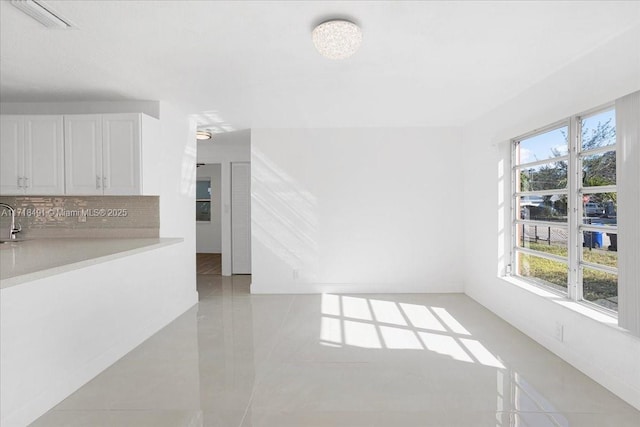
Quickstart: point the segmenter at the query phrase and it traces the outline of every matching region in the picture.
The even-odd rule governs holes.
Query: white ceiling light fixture
[[[11,0],[11,4],[43,25],[48,28],[57,29],[69,29],[73,27],[72,23],[67,19],[63,17],[48,4],[41,0]]]
[[[328,58],[335,60],[348,58],[354,54],[360,47],[362,40],[362,33],[360,28],[354,23],[348,20],[334,19],[319,24],[312,32],[312,39],[315,46],[319,53]]]
[[[212,133],[208,131],[202,130],[198,130],[196,135],[196,139],[199,140],[208,140],[212,138]]]

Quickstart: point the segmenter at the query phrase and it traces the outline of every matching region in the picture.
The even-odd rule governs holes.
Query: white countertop
[[[38,239],[0,244],[0,288],[6,288],[22,283],[73,270],[169,245],[182,242],[183,238],[143,238],[121,239],[63,239]]]

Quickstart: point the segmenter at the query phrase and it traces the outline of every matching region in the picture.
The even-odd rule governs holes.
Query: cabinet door
[[[88,195],[103,194],[102,171],[102,115],[69,115],[64,117],[65,131],[64,135],[65,167],[65,180],[66,194],[79,195]]]
[[[63,129],[63,116],[25,116],[24,121],[24,185],[26,189],[26,194],[39,195],[47,195],[64,194],[64,152]]]
[[[20,116],[1,116],[0,121],[0,194],[5,195],[24,194],[23,181],[23,139],[24,141],[23,129],[24,119]]]
[[[103,134],[103,178],[105,195],[136,195],[141,194],[141,184],[140,149],[141,145],[140,114],[108,114],[103,116],[102,128]]]
[[[250,163],[246,162],[231,163],[231,194],[232,262],[232,274],[251,274],[251,233],[250,224],[251,220],[250,209],[250,182],[251,178],[250,173]]]

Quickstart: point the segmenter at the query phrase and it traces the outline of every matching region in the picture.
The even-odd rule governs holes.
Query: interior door
[[[251,219],[250,210],[250,162],[238,162],[231,164],[231,220],[232,262],[232,274],[251,274],[251,230],[250,223]]]

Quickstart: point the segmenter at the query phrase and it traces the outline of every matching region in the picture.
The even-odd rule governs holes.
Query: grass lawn
[[[566,292],[568,276],[568,267],[563,263],[525,254],[520,254],[520,275],[539,279],[549,283],[555,288]],[[585,300],[592,301],[617,297],[617,275],[587,268],[583,268],[583,295]],[[583,257],[585,261],[602,265],[617,267],[617,253],[604,250],[584,248]],[[527,247],[531,249],[560,256],[567,257],[567,247],[552,244],[528,242]]]

